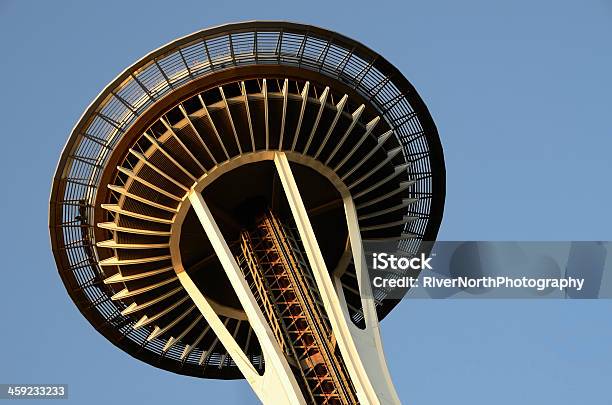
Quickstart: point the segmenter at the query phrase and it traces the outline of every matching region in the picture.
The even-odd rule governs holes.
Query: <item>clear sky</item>
[[[120,404],[242,404],[256,401],[245,381],[227,382],[189,378],[162,371],[128,357],[95,332],[71,302],[57,274],[50,249],[47,226],[48,196],[56,162],[73,125],[93,98],[117,74],[146,53],[178,37],[212,25],[250,19],[284,19],[330,28],[365,43],[396,65],[416,87],[428,105],[440,131],[447,164],[447,200],[440,238],[448,240],[612,240],[612,217],[610,213],[612,161],[612,2],[608,0],[420,1],[201,1],[0,1],[0,175],[3,188],[0,281],[0,383],[69,383],[71,404],[108,404],[113,398]],[[383,323],[383,336],[391,373],[404,403],[421,405],[610,404],[612,373],[612,301],[571,301],[411,300],[403,302]]]

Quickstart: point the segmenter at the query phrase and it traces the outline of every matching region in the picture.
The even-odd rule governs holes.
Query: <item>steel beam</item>
[[[334,285],[327,268],[286,155],[282,153],[276,153],[274,161],[305,251],[330,323],[359,400],[362,405],[401,404],[391,382],[382,351],[375,309],[372,302],[363,304],[371,326],[375,319],[375,328],[367,328],[361,334],[350,319],[338,277]],[[356,212],[351,196],[347,193],[343,197],[349,228],[353,257],[361,273],[360,289],[369,286],[369,281],[364,279],[367,275],[361,242]]]

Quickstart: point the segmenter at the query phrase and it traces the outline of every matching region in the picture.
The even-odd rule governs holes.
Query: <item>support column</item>
[[[338,277],[332,282],[310,222],[287,158],[284,153],[277,152],[274,160],[286,197],[288,201],[322,300],[339,347],[359,400],[362,405],[401,404],[391,381],[382,349],[375,308],[372,300],[362,299],[366,324],[366,330],[359,330],[350,320],[340,281]],[[349,193],[343,196],[352,250],[358,277],[361,296],[364,296],[365,288],[370,288],[354,203]]]
[[[372,384],[379,395],[380,403],[397,404],[401,403],[393,384],[385,358],[380,331],[380,327],[371,286],[365,253],[363,247],[356,209],[351,194],[343,195],[343,200],[353,258],[361,300],[365,326],[363,330],[356,327],[352,321],[348,320],[348,325],[357,348],[371,378]],[[343,307],[348,308],[344,295],[340,278],[335,275],[334,282]],[[345,310],[345,318],[349,317],[348,310]]]
[[[191,191],[189,199],[200,221],[245,312],[249,322],[261,346],[265,362],[265,370],[263,375],[259,375],[235,340],[186,271],[178,274],[179,280],[251,386],[261,401],[266,404],[276,404],[281,405],[306,403],[291,369],[252,293],[248,286],[236,261],[202,196],[199,192]]]

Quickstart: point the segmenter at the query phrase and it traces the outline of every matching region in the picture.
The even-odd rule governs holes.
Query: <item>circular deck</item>
[[[189,233],[176,249],[187,271],[202,275],[196,278],[254,364],[261,365],[261,352],[240,309],[224,281],[211,252],[192,242],[206,239],[187,208],[179,215],[189,189],[205,183],[200,189],[215,208],[230,241],[234,219],[246,200],[264,199],[268,205],[276,203],[273,168],[268,164],[271,151],[284,151],[291,160],[314,227],[330,268],[337,267],[347,238],[336,188],[345,186],[356,201],[363,240],[393,239],[404,250],[418,252],[422,241],[435,240],[442,216],[445,194],[445,171],[441,145],[433,120],[415,89],[395,67],[366,47],[337,33],[310,26],[281,22],[246,22],[207,29],[177,40],[153,52],[122,72],[90,105],[73,130],[61,156],[53,182],[49,218],[52,246],[59,272],[72,299],[97,330],[128,353],[155,366],[183,374],[213,378],[242,378],[176,279],[173,265],[171,237],[180,216],[179,232]],[[357,325],[362,319],[354,274],[349,263],[342,279],[351,317]],[[382,319],[398,302],[380,297],[377,309]]]

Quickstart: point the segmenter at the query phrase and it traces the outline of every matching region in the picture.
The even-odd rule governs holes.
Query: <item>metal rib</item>
[[[267,83],[266,79],[263,79],[262,91],[264,100],[264,117],[265,123],[265,149],[269,151],[269,115],[268,98]]]
[[[403,199],[403,201],[399,204],[392,207],[359,216],[359,220],[365,220],[371,218],[389,213],[406,207],[415,202],[419,200],[417,199]]]
[[[339,119],[342,114],[343,110],[348,98],[346,93],[341,99],[336,106],[336,114],[328,130],[317,151],[314,156],[315,160],[319,156],[322,151],[327,143]]]
[[[223,141],[216,127],[208,109],[205,102],[202,97],[199,93],[198,97],[202,105],[203,110],[204,114],[207,118],[212,128],[215,135],[216,136],[225,155],[228,160],[230,158]]]
[[[198,323],[203,319],[203,315],[199,314],[194,321],[183,330],[176,338],[172,337],[169,338],[164,347],[161,351],[166,352],[177,343],[181,341],[195,326]]]
[[[136,173],[129,169],[125,168],[121,166],[117,166],[118,171],[126,175],[132,179],[148,187],[161,194],[178,202],[182,201],[182,198],[165,190],[146,180],[137,175]]]
[[[253,153],[256,150],[253,130],[252,123],[249,106],[248,97],[244,81],[242,81],[241,84],[241,91],[244,98],[247,119],[250,133],[252,148]]]
[[[306,106],[307,105],[310,82],[306,82],[303,89],[301,94],[302,100],[301,108],[295,132],[294,137],[291,148],[291,151],[294,151],[299,136]]]
[[[170,219],[165,219],[146,215],[137,213],[123,209],[120,205],[114,204],[101,204],[100,207],[110,212],[116,213],[118,214],[127,216],[152,222],[167,224],[171,224],[174,222]]]
[[[115,222],[107,222],[103,223],[98,223],[97,226],[103,229],[108,229],[106,230],[114,231],[137,234],[145,235],[160,236],[170,236],[170,232],[168,231],[146,230],[148,229],[131,228],[118,226]]]
[[[156,256],[131,259],[120,259],[116,256],[101,260],[98,262],[100,266],[117,266],[124,265],[141,264],[154,262],[159,261],[167,260],[172,257],[169,255],[165,255],[161,256]]]
[[[185,296],[168,306],[159,312],[151,316],[144,315],[133,325],[133,329],[138,329],[144,326],[148,325],[153,322],[175,309],[183,303],[189,300],[189,296],[185,294]]]
[[[131,198],[135,200],[159,209],[175,213],[177,212],[177,209],[151,201],[147,199],[129,192],[123,187],[118,186],[110,184],[108,184],[108,188],[118,193]]]
[[[172,136],[178,142],[181,147],[188,155],[200,168],[205,174],[207,171],[206,169],[199,160],[199,159],[195,157],[191,151],[184,143],[175,131],[163,117],[160,117],[160,120]]]
[[[373,225],[369,226],[363,227],[360,229],[362,232],[367,231],[383,229],[407,224],[407,223],[412,222],[419,219],[419,217],[411,216],[405,216],[400,220],[399,220],[382,224]]]
[[[401,182],[398,188],[395,189],[376,198],[368,200],[363,203],[355,205],[357,209],[365,208],[366,207],[377,203],[384,200],[405,190],[413,184],[409,182]]]
[[[328,96],[329,91],[329,87],[326,87],[323,92],[319,100],[320,105],[319,110],[311,131],[307,142],[302,153],[306,155],[315,134],[321,117],[326,105],[326,100]]]
[[[372,185],[358,193],[354,195],[354,198],[358,198],[372,191],[391,180],[401,175],[402,174],[406,173],[406,168],[409,164],[406,164],[395,167],[393,173],[378,181]],[[413,183],[416,181],[408,181]]]
[[[148,160],[145,156],[131,148],[130,147],[129,152],[131,153],[148,166],[163,177],[188,193],[189,188],[166,173]]]
[[[197,178],[177,161],[159,144],[157,140],[147,133],[145,131],[144,135],[158,150],[184,173],[193,181],[196,182]]]
[[[162,328],[157,327],[156,325],[154,331],[147,337],[147,341],[150,341],[154,339],[167,331],[179,322],[189,314],[195,307],[195,305],[191,305],[188,309],[179,316],[176,318],[171,322]]]
[[[96,243],[97,248],[98,247],[116,249],[151,249],[168,248],[170,243],[153,244],[147,243],[119,243],[114,240],[110,239],[110,240],[101,241]]]
[[[279,140],[279,144],[278,151],[282,150],[283,141],[284,137],[284,132],[286,119],[286,115],[288,96],[288,79],[285,79],[284,82],[282,91],[283,97],[283,102],[282,115],[280,133]]]
[[[199,131],[195,127],[191,119],[184,108],[181,104],[178,105],[180,111],[181,111],[189,126],[195,134],[195,136],[198,140],[215,165],[219,164],[216,159],[206,144]],[[203,105],[203,100],[202,103]]]
[[[209,331],[211,326],[207,324],[206,328],[205,328],[191,345],[186,345],[180,357],[180,359],[184,361],[187,357],[200,342]]]
[[[133,303],[123,310],[121,312],[122,315],[126,315],[134,313],[139,311],[164,300],[165,299],[179,292],[184,290],[181,285],[162,295],[157,297],[152,300],[142,303]]]
[[[232,129],[238,150],[239,150],[239,154],[242,154],[242,149],[234,123],[230,109],[229,105],[225,96],[224,91],[222,86],[219,86],[219,90],[221,94],[229,120],[230,125]]]
[[[160,282],[153,284],[147,286],[136,290],[131,291],[126,288],[122,290],[116,294],[111,297],[112,300],[119,300],[141,294],[152,290],[168,284],[177,280],[177,276],[169,278]]]
[[[214,347],[218,344],[219,340],[218,336],[216,335],[215,334],[215,338],[209,346],[208,350],[204,350],[201,355],[200,359],[198,363],[201,365],[209,358],[213,351]],[[230,318],[226,318],[223,322],[224,326],[226,327],[229,322]]]
[[[153,276],[173,270],[173,266],[169,266],[160,269],[144,272],[138,273],[131,275],[123,275],[119,272],[105,279],[104,280],[104,284],[122,283],[124,282],[136,280]]]
[[[402,147],[401,146],[391,150],[387,152],[387,157],[371,170],[370,170],[361,177],[349,185],[349,189],[357,185],[381,168],[383,167],[402,151]],[[341,177],[342,180],[344,180],[352,174],[358,169],[371,157],[372,157],[373,153],[370,153],[359,162],[348,172]]]
[[[377,116],[366,125],[366,131],[360,139],[342,160],[338,164],[334,169],[335,172],[338,172],[341,167],[347,162],[369,136],[380,120],[380,116]],[[391,133],[390,130],[388,134],[385,138],[385,134],[378,139],[378,145],[381,145],[387,140]]]
[[[363,103],[356,111],[352,113],[352,120],[349,126],[327,159],[324,165],[329,165],[330,162],[341,147],[344,143],[354,128],[358,121],[361,115],[365,108]]]
[[[238,321],[232,335],[233,339],[236,340],[236,337],[238,333],[240,327],[242,323],[242,321]],[[227,350],[226,352],[222,354],[219,364],[218,368],[222,368],[223,364],[225,361],[228,355]]]
[[[405,232],[398,236],[387,237],[373,238],[366,238],[365,237],[364,242],[374,242],[393,241],[398,241],[402,240],[411,239],[417,236],[417,235],[411,233]]]

